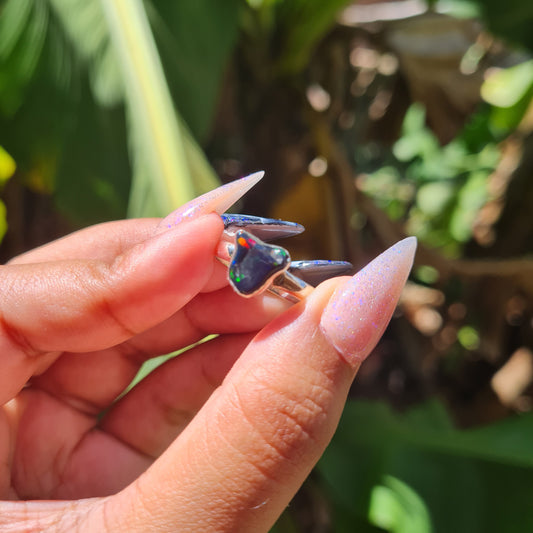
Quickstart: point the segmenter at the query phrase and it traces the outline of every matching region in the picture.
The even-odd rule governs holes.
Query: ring
[[[228,267],[228,277],[230,284],[239,295],[249,298],[268,290],[270,292],[293,303],[299,302],[313,291],[313,287],[289,271],[291,264],[291,259],[288,251],[282,247],[265,243],[250,233],[242,229],[235,232],[233,241],[227,240],[228,234],[223,240],[219,249],[218,259]]]
[[[240,214],[223,214],[224,230],[216,255],[218,260],[228,268],[228,282],[239,295],[248,298],[268,291],[295,304],[309,295],[317,284],[327,279],[353,270],[351,263],[343,261],[315,260],[291,261],[289,253],[285,248],[264,242],[301,234],[305,228],[297,223],[287,221]]]

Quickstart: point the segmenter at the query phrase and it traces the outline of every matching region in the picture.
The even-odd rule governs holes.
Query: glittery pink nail
[[[184,220],[193,218],[210,213],[214,212],[221,215],[255,185],[263,178],[265,172],[261,171],[234,181],[219,187],[187,203],[171,213],[160,222],[155,233],[160,233],[175,226]]]
[[[337,288],[322,315],[320,325],[323,332],[348,363],[354,366],[366,358],[376,345],[388,325],[408,276],[413,263],[417,242],[415,237],[409,237],[399,242],[380,255],[344,284]]]

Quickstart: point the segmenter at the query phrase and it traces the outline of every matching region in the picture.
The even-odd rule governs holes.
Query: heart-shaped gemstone
[[[273,279],[288,268],[291,260],[288,251],[281,247],[267,244],[244,230],[239,230],[235,236],[235,246],[229,267],[229,280],[234,289],[243,296],[252,296],[267,288]]]

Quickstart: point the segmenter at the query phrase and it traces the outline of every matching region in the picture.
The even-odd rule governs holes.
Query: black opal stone
[[[229,268],[229,278],[232,285],[241,295],[251,296],[265,288],[272,278],[287,269],[290,263],[289,253],[282,247],[266,244],[247,232],[241,230],[236,233],[235,240],[235,248]]]

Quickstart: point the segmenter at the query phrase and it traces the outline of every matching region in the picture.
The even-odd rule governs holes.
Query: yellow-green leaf
[[[1,241],[7,230],[6,208],[2,201],[0,201],[0,241]]]
[[[16,164],[12,157],[0,146],[0,185],[12,176],[16,169]],[[1,233],[1,227],[0,229],[0,235]]]
[[[484,100],[490,104],[498,107],[507,108],[511,107],[519,102],[526,94],[530,89],[533,84],[533,60],[529,60],[515,66],[501,70],[490,76],[483,84],[481,90],[481,94]]]

